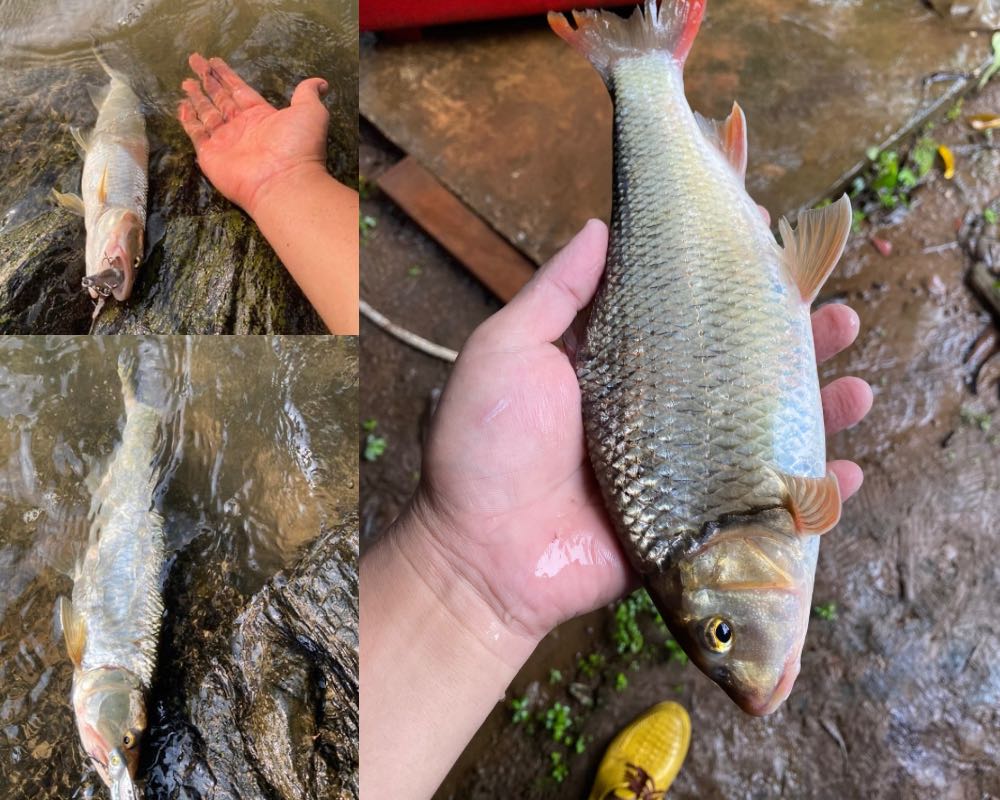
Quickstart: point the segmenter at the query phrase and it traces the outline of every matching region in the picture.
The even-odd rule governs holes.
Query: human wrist
[[[285,204],[289,197],[308,191],[309,186],[326,180],[333,181],[323,162],[313,159],[309,159],[290,164],[274,172],[256,186],[245,200],[236,202],[256,221],[271,208]]]

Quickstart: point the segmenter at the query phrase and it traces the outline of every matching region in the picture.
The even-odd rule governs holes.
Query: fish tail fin
[[[159,341],[144,338],[138,341],[134,348],[126,348],[121,352],[118,362],[118,370],[122,385],[122,391],[127,413],[131,413],[136,406],[142,406],[162,412],[166,409],[170,397],[166,350]]]
[[[587,58],[607,82],[614,63],[621,58],[649,52],[667,52],[682,68],[699,29],[704,13],[706,0],[646,0],[644,9],[638,6],[629,18],[623,18],[610,11],[572,11],[575,28],[563,13],[549,12],[548,21],[553,31]]]

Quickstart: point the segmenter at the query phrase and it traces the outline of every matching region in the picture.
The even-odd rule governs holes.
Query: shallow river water
[[[272,574],[290,565],[321,529],[331,529],[356,509],[357,358],[355,340],[320,337],[171,337],[160,340],[171,366],[171,409],[161,463],[160,504],[164,516],[168,556],[164,572],[166,614],[150,707],[151,725],[142,756],[142,772],[152,776],[145,796],[204,796],[197,787],[211,787],[210,776],[184,775],[183,765],[192,760],[188,739],[176,734],[185,717],[170,688],[199,667],[199,657],[217,629],[224,629]],[[105,797],[106,791],[82,754],[69,701],[72,668],[55,628],[54,603],[73,588],[64,571],[70,567],[75,544],[87,535],[90,492],[119,439],[125,415],[116,367],[119,350],[136,346],[133,337],[0,338],[0,775],[0,796],[7,798]]]

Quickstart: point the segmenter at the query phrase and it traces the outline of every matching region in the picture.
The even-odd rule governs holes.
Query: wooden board
[[[407,156],[377,178],[377,185],[419,225],[500,299],[506,302],[533,276],[535,266],[449,191],[411,156]]]

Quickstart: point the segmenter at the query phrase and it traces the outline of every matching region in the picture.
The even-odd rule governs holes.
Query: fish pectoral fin
[[[797,532],[804,535],[816,535],[826,533],[834,527],[840,519],[842,505],[838,481],[832,473],[828,472],[826,476],[819,478],[780,474],[787,490],[789,507],[792,513]]]
[[[77,126],[70,126],[69,130],[74,141],[77,147],[78,152],[81,158],[85,158],[87,150],[89,149],[89,142],[85,134]]]
[[[51,191],[52,198],[56,204],[68,210],[81,216],[84,216],[85,212],[83,201],[81,197],[72,193],[62,193],[53,188]]]
[[[740,178],[745,181],[747,165],[748,142],[746,120],[745,115],[738,103],[734,102],[732,110],[728,117],[724,120],[714,120],[695,112],[696,119],[703,133],[709,141],[716,145],[732,166]]]
[[[822,208],[808,210],[800,213],[794,232],[784,216],[779,222],[779,228],[782,238],[785,264],[799,289],[803,300],[811,304],[841,256],[852,226],[852,213],[850,200],[845,193],[837,202]]]
[[[64,597],[58,599],[60,621],[70,660],[78,668],[82,663],[83,653],[86,640],[86,626],[84,621],[75,611],[70,601]]]

